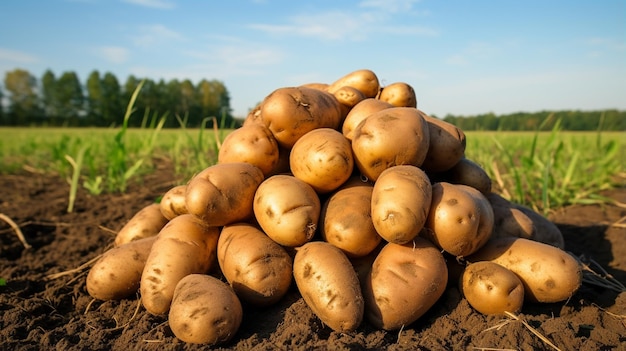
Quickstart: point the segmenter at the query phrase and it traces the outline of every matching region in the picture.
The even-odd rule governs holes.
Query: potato
[[[138,291],[144,266],[153,244],[157,236],[151,236],[133,241],[110,249],[104,253],[90,269],[86,281],[87,292],[94,298],[101,300],[120,300],[132,296]]]
[[[342,113],[342,122],[347,115],[354,106],[366,98],[364,94],[359,90],[353,87],[349,86],[345,86],[340,88],[336,91],[333,94],[338,101],[341,105]]]
[[[410,107],[417,108],[417,100],[415,92],[412,86],[404,82],[396,82],[382,88],[377,98],[382,101],[387,102],[394,106],[399,107]]]
[[[373,185],[366,183],[351,183],[346,186],[343,186],[327,198],[322,207],[320,221],[320,231],[322,239],[341,249],[349,258],[360,257],[367,255],[377,247],[382,239],[374,227],[371,216],[371,204]]]
[[[272,133],[265,125],[256,123],[257,124],[249,124],[236,129],[226,136],[218,152],[218,163],[244,162],[249,163],[259,168],[265,176],[269,175],[275,168],[279,160],[279,149],[278,144]]]
[[[351,177],[354,167],[354,160],[350,141],[344,137],[342,133],[330,128],[320,128],[311,131],[304,135],[293,145],[290,155],[290,169],[295,177],[302,180],[313,187],[319,193],[327,193],[335,190]]]
[[[395,165],[413,165],[419,167],[425,159],[429,145],[429,130],[426,122],[416,108],[402,107],[392,107],[375,113],[363,120],[354,130],[352,144],[356,164],[359,170],[368,178],[375,181],[383,170]]]
[[[343,87],[348,86],[355,88],[363,93],[366,98],[374,98],[379,94],[380,84],[378,78],[374,72],[368,69],[361,69],[349,73],[341,77],[332,83],[327,87],[327,91],[332,94],[334,93]]]
[[[264,123],[261,117],[261,103],[259,103],[251,110],[248,113],[242,124],[242,126],[246,126],[250,124],[264,124]]]
[[[126,243],[148,237],[157,235],[160,230],[167,224],[168,220],[160,211],[160,204],[156,203],[151,203],[140,210],[124,225],[116,235],[114,243],[115,246],[120,246]]]
[[[473,253],[486,243],[492,234],[494,220],[493,211],[488,201],[479,191],[468,186],[443,182],[438,182],[432,185],[432,200],[426,223],[425,236],[443,250],[455,256],[467,256]]]
[[[394,107],[391,104],[374,98],[367,98],[356,104],[350,111],[349,111],[342,124],[342,132],[349,140],[353,139],[354,130],[359,123],[370,115],[384,109]]]
[[[507,311],[513,313],[517,313],[522,310],[524,299],[524,287],[522,283],[515,273],[495,263],[487,261],[482,261],[469,264],[465,269],[461,277],[459,285],[461,292],[471,306],[480,313],[487,315],[500,315]]]
[[[186,185],[178,185],[173,187],[164,194],[160,202],[160,209],[162,214],[166,219],[170,220],[179,215],[182,214],[188,213],[185,202]]]
[[[464,157],[463,157],[450,169],[444,172],[439,181],[443,181],[455,184],[461,184],[473,187],[481,192],[481,193],[486,194],[490,193],[492,188],[492,183],[490,178],[484,169],[478,164]]]
[[[448,276],[447,267],[442,254],[430,241],[417,237],[411,241],[402,245],[391,243],[386,244],[379,253],[372,266],[371,272],[365,282],[364,294],[366,316],[369,322],[377,328],[387,330],[397,330],[414,322],[430,309],[443,294],[446,288]]]
[[[231,287],[218,279],[209,275],[199,274],[190,274],[181,279],[175,289],[170,311],[168,317],[169,326],[176,337],[181,340],[188,343],[215,345],[227,342],[235,336],[241,324],[243,316],[243,311],[241,303]]]
[[[206,168],[195,176],[188,182],[185,201],[188,212],[196,216],[210,226],[220,226],[248,219],[252,214],[252,201],[257,188],[264,179],[262,171],[257,167],[245,162],[234,162],[213,165]]]
[[[527,239],[512,237],[504,237],[492,239],[473,255],[467,257],[468,262],[489,261],[496,263],[514,272],[523,283],[525,292],[525,300],[533,302],[552,303],[567,300],[578,290],[582,282],[582,272],[581,267],[577,260],[566,252],[554,246]]]
[[[429,149],[425,159],[421,167],[427,172],[442,172],[450,169],[456,165],[464,156],[466,145],[466,137],[462,130],[447,122],[430,116],[420,111],[421,114],[428,124],[430,138]]]
[[[565,244],[563,236],[559,228],[551,221],[542,215],[528,207],[518,204],[513,204],[514,209],[518,210],[531,220],[535,229],[534,234],[531,239],[533,240],[551,245],[561,249],[565,249]]]
[[[256,226],[246,223],[238,223],[224,226],[217,242],[217,257],[222,273],[240,299],[256,306],[266,306],[275,303],[285,295],[291,285],[292,275],[292,259],[284,248],[271,239]]]
[[[191,214],[184,214],[174,218],[160,231],[147,258],[141,278],[140,289],[143,305],[148,312],[155,315],[165,314],[169,309],[176,285],[186,275],[197,273],[208,273],[216,261],[217,242],[219,234],[219,227],[210,227]]]
[[[321,321],[335,331],[342,332],[354,331],[362,322],[364,311],[364,303],[357,275],[346,255],[338,248],[326,242],[316,241],[307,243],[297,249],[294,260],[294,277],[297,287],[306,303]]]
[[[260,114],[264,123],[272,133],[280,146],[290,149],[300,137],[313,129],[322,128],[339,129],[343,118],[341,105],[332,94],[316,89],[304,87],[284,87],[274,91],[263,100]]]
[[[382,172],[374,184],[371,205],[371,215],[374,227],[381,237],[391,243],[402,244],[410,241],[419,234],[425,224],[431,204],[432,196],[432,187],[428,176],[418,167],[407,165],[401,165],[388,168]]]
[[[302,245],[312,239],[316,232],[321,209],[320,199],[314,189],[303,181],[290,175],[275,175],[265,180],[258,188],[254,197],[253,211],[256,219],[263,231],[272,239],[281,245],[294,247]]]
[[[329,84],[325,83],[314,82],[312,83],[307,83],[300,85],[300,87],[304,87],[311,88],[323,91],[327,91]]]

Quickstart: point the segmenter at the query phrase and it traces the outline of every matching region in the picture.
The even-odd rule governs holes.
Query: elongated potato
[[[488,315],[500,315],[506,312],[517,313],[522,309],[524,300],[524,287],[517,275],[508,269],[495,263],[488,261],[480,261],[478,262],[469,264],[465,269],[460,279],[459,287],[463,295],[471,306],[479,312]]]
[[[366,98],[373,98],[377,96],[380,89],[380,84],[377,76],[372,70],[366,69],[361,69],[349,73],[341,77],[332,83],[327,87],[327,91],[333,95],[338,90],[345,86],[349,86],[361,91]]]
[[[275,303],[285,295],[291,285],[292,275],[292,259],[285,249],[270,238],[256,226],[246,223],[235,223],[222,228],[217,245],[217,258],[223,274],[241,300],[257,306],[266,306]]]
[[[176,337],[185,342],[190,343],[213,345],[222,344],[232,339],[236,334],[241,324],[243,317],[243,309],[241,303],[232,289],[229,285],[210,275],[198,274],[190,274],[181,279],[175,289],[171,306],[168,317],[169,326]]]
[[[179,185],[173,187],[166,192],[163,196],[160,202],[160,208],[161,212],[166,219],[170,220],[179,215],[182,214],[188,213],[185,202],[186,185]]]
[[[417,167],[409,165],[401,165],[388,168],[381,173],[374,185],[372,194],[371,211],[372,220],[375,228],[379,235],[387,241],[398,244],[402,244],[410,241],[418,235],[425,225],[432,200],[432,186],[426,173]]]
[[[374,227],[371,216],[371,204],[373,185],[361,182],[351,183],[342,187],[328,197],[322,207],[320,221],[320,230],[322,239],[341,249],[349,258],[360,257],[367,255],[377,247],[382,239]]]
[[[293,176],[280,174],[273,176],[265,180],[258,188],[254,198],[253,210],[256,219],[263,231],[272,239],[281,245],[293,247],[301,246],[312,239],[316,232],[321,209],[321,202],[315,190],[305,182]]]
[[[372,114],[384,109],[394,107],[391,104],[374,98],[366,98],[354,106],[348,113],[343,122],[341,130],[344,135],[351,141],[353,138],[354,130],[360,122]]]
[[[342,332],[354,331],[362,322],[364,311],[364,302],[357,274],[347,257],[340,249],[326,242],[316,241],[308,243],[297,249],[294,260],[293,273],[296,284],[304,300],[314,313],[319,317],[321,321],[335,331]]]
[[[156,239],[156,236],[152,236],[133,241],[110,249],[104,253],[92,267],[89,271],[86,281],[86,287],[90,296],[100,300],[118,300],[130,297],[138,291],[143,270],[152,246]]]
[[[377,328],[388,330],[397,330],[414,322],[430,309],[443,294],[446,288],[448,276],[447,267],[442,254],[432,243],[420,237],[416,237],[412,241],[402,245],[391,243],[386,244],[375,259],[370,274],[366,280],[363,292],[365,303],[366,316],[369,322]]]
[[[157,235],[160,230],[167,224],[168,220],[160,211],[160,204],[156,203],[151,203],[140,210],[124,225],[116,235],[114,243],[115,246],[120,246],[126,243],[148,237]]]
[[[455,184],[461,184],[473,187],[481,192],[481,193],[486,194],[490,193],[492,188],[492,183],[491,179],[485,170],[480,165],[473,161],[464,157],[463,157],[451,168],[441,174],[440,181],[443,181]]]
[[[567,300],[578,290],[582,283],[582,272],[581,267],[577,260],[566,252],[554,246],[527,239],[512,237],[493,238],[473,255],[467,257],[468,262],[489,261],[496,263],[514,272],[520,279],[524,285],[525,299],[534,302],[552,303]]]
[[[425,170],[427,173],[447,171],[456,165],[464,156],[466,145],[466,138],[464,132],[455,126],[445,121],[432,117],[421,111],[420,112],[428,124],[430,137],[429,149],[421,168]]]
[[[311,131],[304,135],[293,145],[290,155],[290,169],[295,177],[302,180],[313,187],[319,193],[327,193],[337,189],[352,175],[354,164],[354,159],[350,142],[345,138],[343,134],[334,129],[326,128],[320,128]]]
[[[244,162],[249,163],[259,168],[265,176],[269,175],[277,165],[279,158],[279,149],[278,144],[272,133],[264,124],[252,123],[236,129],[226,136],[219,150],[218,157],[218,163]]]
[[[216,262],[216,254],[219,231],[218,227],[210,227],[191,214],[184,214],[173,219],[160,231],[147,259],[142,273],[140,287],[143,305],[149,313],[157,315],[164,314],[169,310],[176,285],[182,278],[190,274],[198,273],[207,274]]]
[[[417,109],[406,107],[392,107],[375,113],[363,120],[354,130],[352,142],[356,165],[361,172],[370,179],[375,181],[383,170],[396,165],[406,165],[421,166],[426,156],[429,146],[429,134],[428,125]]]
[[[439,247],[454,256],[467,256],[475,252],[488,241],[492,233],[494,220],[493,211],[489,203],[483,195],[475,189],[468,186],[443,182],[438,182],[432,185],[432,201],[425,227],[424,235]]]
[[[417,108],[417,100],[415,92],[412,86],[407,83],[403,82],[396,82],[385,86],[384,86],[377,97],[379,100],[387,102],[394,106],[399,107],[410,107]]]
[[[339,129],[343,118],[342,106],[332,94],[316,89],[304,87],[286,87],[277,89],[265,98],[262,103],[260,112],[262,120],[272,133],[280,146],[290,149],[301,136],[316,128],[326,128]]]
[[[345,86],[340,88],[336,91],[333,94],[338,101],[341,105],[342,115],[342,121],[343,121],[352,108],[361,101],[366,98],[364,94],[359,90],[353,87],[349,86]]]
[[[251,164],[243,162],[233,162],[210,166],[194,176],[187,184],[185,204],[189,213],[194,215],[210,226],[221,226],[248,219],[252,216],[252,202],[257,188],[264,179],[262,171],[257,167]]]

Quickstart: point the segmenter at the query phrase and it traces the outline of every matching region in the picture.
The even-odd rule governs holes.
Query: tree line
[[[5,73],[4,90],[0,88],[0,107],[0,125],[9,126],[94,126],[99,127],[118,126],[122,124],[127,106],[133,93],[143,80],[143,85],[133,107],[142,117],[133,117],[127,122],[130,127],[138,127],[150,121],[166,117],[164,127],[174,128],[183,125],[191,128],[200,127],[206,117],[216,117],[221,126],[233,127],[239,122],[231,115],[230,96],[226,87],[221,81],[204,79],[196,84],[187,79],[181,81],[176,79],[155,81],[130,75],[123,84],[110,72],[100,73],[97,69],[91,72],[83,85],[75,71],[65,71],[58,77],[50,70],[46,70],[39,80],[25,69],[16,69]]]

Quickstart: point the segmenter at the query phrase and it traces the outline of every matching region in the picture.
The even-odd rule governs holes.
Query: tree
[[[42,107],[44,114],[44,116],[49,122],[54,124],[55,119],[58,117],[59,107],[59,103],[57,94],[56,83],[56,78],[53,72],[49,68],[42,77],[41,82],[42,86],[41,93]]]
[[[84,107],[84,100],[85,100],[82,88],[77,75],[72,71],[67,71],[62,74],[56,83],[60,110],[59,114],[67,123],[78,122],[78,118],[84,115],[85,112]]]
[[[34,117],[39,115],[38,100],[38,96],[36,90],[36,78],[27,71],[22,69],[16,69],[6,73],[4,82],[6,89],[10,92],[9,99],[9,109],[8,114],[9,120],[8,124],[15,125],[26,125]]]
[[[3,100],[3,92],[1,88],[0,89],[0,125],[6,124],[4,111]]]
[[[86,109],[88,124],[102,125],[102,115],[105,103],[103,94],[103,90],[101,81],[100,74],[96,69],[90,73],[86,83],[87,95],[87,111]]]
[[[203,79],[199,84],[198,88],[200,97],[201,115],[204,117],[214,116],[221,123],[220,127],[231,127],[234,122],[234,120],[230,113],[231,113],[230,102],[230,96],[225,86],[222,82],[215,80],[208,81]]]
[[[103,102],[102,109],[102,118],[97,125],[102,125],[109,126],[117,123],[120,124],[123,118],[124,112],[124,105],[122,99],[122,93],[120,85],[115,75],[109,72],[105,73],[101,83],[102,91],[102,98]]]

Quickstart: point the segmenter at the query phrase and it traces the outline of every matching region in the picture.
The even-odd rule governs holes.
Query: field
[[[199,130],[162,130],[155,124],[143,129],[0,129],[0,212],[19,226],[31,248],[25,249],[9,223],[0,220],[0,344],[3,348],[17,350],[57,349],[62,350],[200,350],[201,346],[182,343],[173,336],[165,318],[148,314],[135,299],[112,302],[93,301],[85,289],[86,263],[109,247],[116,232],[142,207],[156,200],[172,186],[186,182],[194,173],[215,162],[220,141],[229,131]],[[555,130],[541,133],[468,133],[467,157],[482,165],[492,178],[495,190],[516,202],[532,207],[555,222],[565,237],[567,250],[588,264],[599,276],[593,276],[589,270],[582,288],[567,302],[551,304],[526,304],[518,320],[482,315],[471,308],[452,284],[437,304],[422,318],[398,332],[380,331],[365,323],[354,333],[337,333],[324,326],[308,308],[295,288],[278,304],[264,309],[246,309],[242,326],[233,341],[223,346],[224,350],[302,350],[321,349],[356,350],[524,350],[551,349],[550,342],[562,350],[626,350],[626,294],[618,285],[626,282],[626,139],[624,133],[571,133]]]

